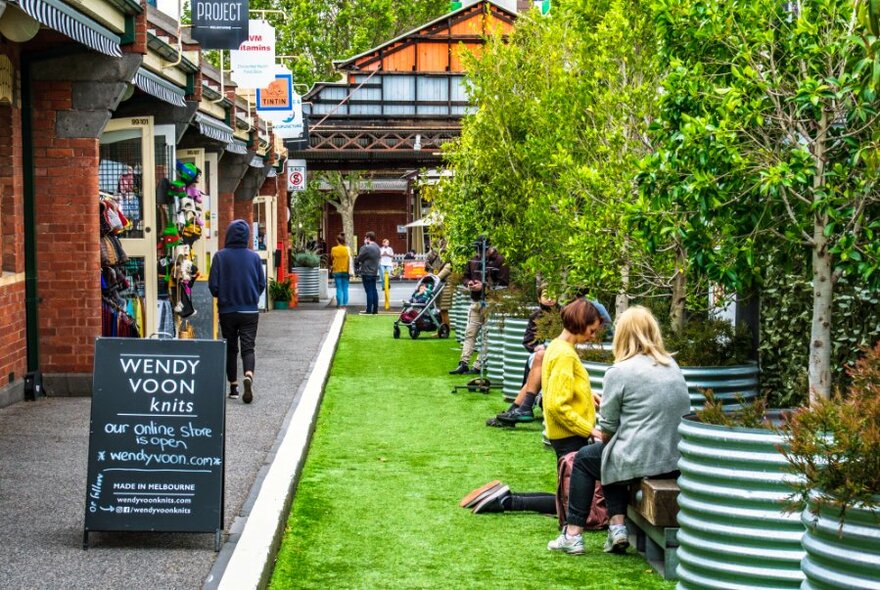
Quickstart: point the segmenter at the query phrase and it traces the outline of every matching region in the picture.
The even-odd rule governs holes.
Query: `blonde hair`
[[[671,357],[665,349],[659,325],[652,313],[646,308],[642,306],[632,306],[618,316],[615,326],[615,331],[613,341],[614,362],[620,362],[640,354],[644,354],[651,357],[658,363],[664,365],[670,365]]]

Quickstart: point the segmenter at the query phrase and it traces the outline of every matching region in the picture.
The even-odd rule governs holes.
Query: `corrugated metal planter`
[[[756,363],[723,367],[680,367],[688,387],[692,411],[702,408],[706,399],[701,391],[712,388],[716,399],[722,402],[726,409],[734,410],[740,407],[736,397],[738,393],[745,401],[757,397],[759,391],[758,386],[759,369]],[[601,395],[604,375],[610,364],[588,361],[581,361],[589,375],[592,392]]]
[[[806,577],[801,587],[802,590],[880,590],[880,512],[867,510],[860,507],[851,508],[847,513],[844,525],[840,528],[839,515],[833,506],[823,505],[815,514],[816,506],[811,503],[801,515],[806,531],[802,541],[806,554],[800,565]]]
[[[712,389],[715,399],[722,402],[726,409],[736,409],[740,407],[736,397],[740,396],[746,401],[757,397],[759,391],[758,387],[759,369],[757,363],[720,367],[699,366],[680,367],[688,386],[692,409],[702,408],[705,400],[702,390]]]
[[[293,267],[293,271],[297,276],[297,283],[298,297],[300,301],[306,299],[315,301],[319,301],[320,287],[320,268],[304,267]]]
[[[503,344],[504,319],[497,316],[492,316],[488,319],[486,328],[487,342],[486,369],[486,375],[492,385],[502,384],[504,375],[503,366],[504,357]]]
[[[502,393],[505,400],[513,402],[522,386],[522,377],[524,373],[524,368],[530,355],[529,351],[523,346],[523,340],[528,324],[528,319],[507,317],[504,321],[503,340],[504,344],[503,351],[503,386]]]
[[[784,513],[784,502],[792,490],[787,484],[794,476],[787,472],[787,462],[777,447],[783,445],[783,437],[768,429],[729,428],[699,422],[694,414],[683,419],[679,429],[681,435],[679,468],[681,472],[678,523],[678,586],[679,590],[732,589],[798,589],[803,579],[800,562],[804,554],[801,544],[804,528],[797,513]],[[767,415],[772,420],[779,420],[779,411]]]
[[[460,344],[463,340],[467,317],[467,308],[469,299],[462,289],[456,288],[453,295],[452,305],[450,309],[450,321],[455,332],[456,339]]]

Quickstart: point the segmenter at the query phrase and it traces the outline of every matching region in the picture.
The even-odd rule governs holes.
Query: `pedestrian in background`
[[[387,276],[390,281],[390,279],[393,268],[393,260],[394,252],[390,245],[388,238],[382,240],[382,246],[380,249],[380,258],[381,278],[383,289]]]
[[[378,298],[377,285],[380,263],[380,249],[376,242],[376,237],[374,232],[370,231],[365,233],[364,244],[360,249],[356,261],[360,266],[360,274],[366,295],[367,302],[365,311],[361,313],[373,315],[378,313]]]
[[[239,395],[237,379],[238,355],[240,348],[243,371],[243,400],[247,405],[253,401],[253,382],[255,367],[255,342],[258,328],[260,295],[266,288],[266,280],[259,255],[250,249],[250,229],[246,220],[238,219],[231,222],[226,232],[224,248],[214,254],[209,277],[209,291],[217,299],[220,326],[222,334],[227,343],[226,369],[230,398],[237,399]]]
[[[351,251],[345,243],[345,237],[344,233],[339,233],[336,239],[337,243],[331,250],[331,271],[335,280],[337,308],[344,308],[348,305],[349,297],[349,286],[350,276],[349,272],[351,264]]]

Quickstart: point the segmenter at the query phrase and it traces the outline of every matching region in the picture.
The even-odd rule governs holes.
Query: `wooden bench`
[[[671,580],[677,579],[676,570],[678,559],[676,554],[678,546],[677,538],[678,526],[677,520],[678,508],[677,498],[679,490],[676,480],[642,479],[638,485],[634,485],[627,511],[628,527],[630,532],[635,538],[635,546],[648,562],[664,579]]]

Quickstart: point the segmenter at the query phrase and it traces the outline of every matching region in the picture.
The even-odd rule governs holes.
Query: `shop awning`
[[[233,132],[232,128],[216,118],[197,112],[195,116],[195,122],[199,129],[200,133],[204,136],[222,143],[230,144],[233,140]]]
[[[69,37],[74,40],[96,51],[109,56],[122,57],[119,36],[90,18],[63,3],[59,0],[18,0],[19,6],[24,12],[42,24]]]
[[[267,175],[267,178],[273,178],[277,177],[278,173],[276,169],[274,167],[270,167],[269,171]]]
[[[133,80],[133,82],[139,89],[148,94],[163,101],[179,107],[186,107],[185,91],[144,68],[139,68]]]
[[[225,151],[241,155],[246,155],[248,151],[246,143],[236,139],[232,139],[228,144]]]
[[[254,156],[250,162],[250,166],[256,168],[263,168],[265,164],[263,158],[258,156]]]

